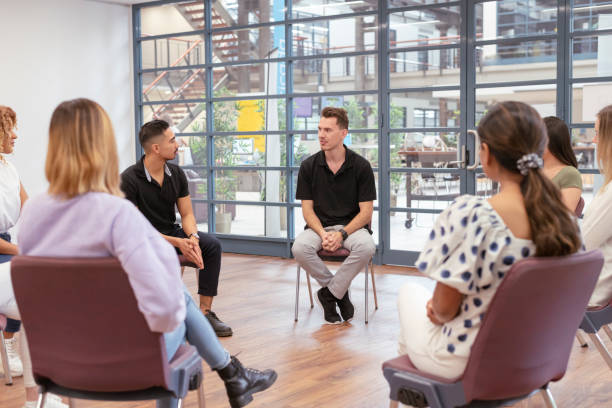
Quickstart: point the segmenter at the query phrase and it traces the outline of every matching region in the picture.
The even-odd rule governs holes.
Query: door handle
[[[464,168],[466,164],[465,162],[466,152],[466,147],[464,144],[462,147],[461,145],[461,150],[457,152],[457,156],[458,156],[456,161],[451,161],[447,162],[447,165],[451,164],[455,165],[459,168]]]
[[[478,134],[476,130],[468,130],[467,133],[469,136],[470,134],[474,135],[475,150],[474,161],[472,165],[467,164],[466,162],[466,166],[467,170],[471,170],[472,171],[476,170],[479,166],[480,165],[479,158],[480,146]]]

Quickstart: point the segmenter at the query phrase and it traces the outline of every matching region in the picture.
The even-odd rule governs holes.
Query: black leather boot
[[[269,388],[277,379],[277,373],[273,370],[269,369],[262,372],[258,370],[243,367],[239,360],[233,355],[229,364],[223,368],[216,371],[224,382],[231,407],[234,408],[240,408],[245,406],[253,400],[252,394]]]

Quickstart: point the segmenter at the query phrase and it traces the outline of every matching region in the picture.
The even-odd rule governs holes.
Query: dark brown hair
[[[342,108],[330,107],[325,107],[321,112],[321,116],[326,118],[335,117],[337,121],[338,127],[341,129],[348,129],[349,123],[348,116],[346,110]]]
[[[559,256],[571,254],[579,250],[581,246],[579,230],[575,220],[562,201],[561,194],[554,184],[537,168],[530,168],[520,183],[531,232],[531,238],[536,246],[536,256]],[[536,110],[524,103],[508,101],[495,105],[481,121],[478,127],[478,133],[482,142],[487,144],[491,153],[502,167],[513,173],[521,174],[517,166],[517,161],[527,154],[535,153],[541,157],[548,142],[545,125]]]
[[[571,138],[569,130],[564,121],[554,116],[550,116],[543,119],[547,129],[548,141],[548,148],[551,154],[565,165],[569,166],[578,167],[578,163],[571,145]]]
[[[163,120],[155,119],[144,124],[141,128],[139,134],[139,139],[141,146],[145,147],[151,139],[160,135],[167,129],[169,128],[169,123]]]
[[[608,184],[612,179],[612,105],[608,105],[598,112],[597,117],[599,121],[597,155],[600,171],[604,176],[605,184]]]

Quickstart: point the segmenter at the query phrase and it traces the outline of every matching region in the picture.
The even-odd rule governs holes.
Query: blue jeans
[[[22,323],[18,320],[7,318],[7,324],[4,332],[14,333],[19,331]],[[10,262],[12,255],[4,254],[0,254],[0,263]],[[11,242],[11,238],[10,234],[6,233],[0,233],[0,238],[8,242]]]
[[[170,361],[182,343],[186,341],[197,349],[199,354],[213,370],[224,368],[230,361],[230,354],[221,345],[213,329],[207,319],[193,301],[190,295],[185,288],[184,294],[186,305],[186,315],[185,320],[178,328],[171,332],[164,334],[164,338],[168,357]],[[157,408],[175,408],[178,402],[176,398],[165,398],[157,401]]]

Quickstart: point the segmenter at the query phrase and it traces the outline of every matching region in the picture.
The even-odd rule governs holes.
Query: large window
[[[473,142],[467,134],[494,103],[510,99],[528,102],[544,116],[555,115],[565,119],[572,129],[572,140],[584,177],[586,202],[597,187],[595,152],[592,142],[594,113],[612,100],[612,60],[605,50],[612,49],[612,0],[358,0],[192,0],[188,1],[157,1],[134,6],[137,126],[153,118],[166,119],[172,126],[181,142],[177,162],[185,169],[199,228],[219,235],[227,251],[289,256],[291,242],[304,227],[299,201],[294,200],[299,163],[319,150],[317,131],[320,110],[326,106],[344,107],[349,113],[350,131],[345,144],[369,160],[375,172],[378,193],[372,225],[378,249],[377,262],[412,264],[436,215],[459,193],[492,195],[497,187],[478,170],[468,172],[462,164],[473,152]]]

